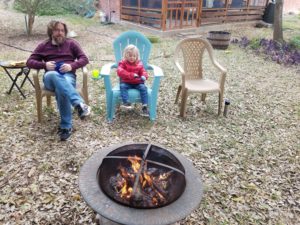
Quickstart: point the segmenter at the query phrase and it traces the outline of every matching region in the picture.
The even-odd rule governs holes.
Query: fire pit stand
[[[139,145],[145,148],[149,145],[146,143],[129,143],[102,149],[93,154],[84,164],[80,170],[79,181],[79,185],[80,191],[84,199],[91,208],[98,214],[98,219],[103,222],[100,224],[109,225],[123,224],[130,225],[165,225],[172,224],[182,219],[183,219],[199,206],[203,192],[201,179],[198,171],[193,166],[191,162],[177,152],[171,151],[157,145],[152,145],[157,148],[161,148],[166,150],[173,154],[178,159],[185,169],[185,174],[186,186],[184,191],[178,199],[170,204],[160,208],[148,209],[140,209],[122,205],[114,201],[103,192],[100,187],[97,179],[99,168],[104,158],[111,152],[119,148],[126,146],[129,148],[133,145]]]

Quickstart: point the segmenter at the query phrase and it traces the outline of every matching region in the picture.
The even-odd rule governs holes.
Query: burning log
[[[110,177],[109,183],[113,190],[115,194],[115,198],[122,202],[126,204],[129,203],[133,206],[138,207],[151,207],[161,205],[166,203],[170,195],[169,190],[172,178],[173,170],[168,169],[164,168],[148,167],[147,161],[143,161],[140,157],[134,156],[129,156],[126,161],[130,163],[130,165],[124,164],[118,166],[118,173],[114,176]]]

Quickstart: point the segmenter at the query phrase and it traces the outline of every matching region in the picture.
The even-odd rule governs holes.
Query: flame
[[[141,158],[137,156],[131,157],[133,156],[129,156],[128,159],[131,163],[132,168],[135,173],[137,173],[139,170],[141,165],[140,160],[141,162]]]
[[[127,194],[127,184],[125,181],[125,183],[121,190],[120,189],[121,197],[125,197]]]
[[[142,193],[142,195],[145,195],[145,199],[149,199],[150,203],[146,204],[151,204],[156,206],[167,200],[164,196],[167,189],[167,183],[166,179],[169,177],[170,173],[165,173],[155,176],[154,177],[153,173],[147,172],[147,162],[143,166],[143,171],[138,178],[140,185],[135,192]],[[131,199],[133,192],[133,188],[135,180],[136,174],[140,172],[142,159],[137,156],[129,156],[127,160],[131,163],[131,167],[126,168],[121,166],[119,168],[119,173],[120,177],[117,183],[117,189],[118,196],[122,198],[127,200]]]
[[[143,178],[144,176],[144,180],[149,186],[153,186],[151,185],[153,184],[152,177],[145,172],[144,171]]]
[[[125,198],[129,199],[131,196],[133,190],[132,187],[128,187],[128,186],[127,182],[125,182],[123,187],[121,188],[120,193],[121,198]]]

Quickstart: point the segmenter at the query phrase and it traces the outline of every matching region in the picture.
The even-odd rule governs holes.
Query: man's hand
[[[63,64],[60,68],[60,72],[65,73],[72,71],[72,68],[70,64]]]
[[[145,81],[146,79],[146,77],[145,76],[141,76],[141,80]]]
[[[55,63],[55,61],[48,61],[50,62],[46,62],[46,69],[49,71],[54,71],[56,66]]]

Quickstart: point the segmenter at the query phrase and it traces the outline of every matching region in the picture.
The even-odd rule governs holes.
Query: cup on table
[[[95,69],[93,70],[92,71],[92,78],[97,79],[99,78],[99,70]]]
[[[61,65],[62,66],[64,63],[64,61],[58,61],[60,62],[56,62],[55,65],[55,71],[56,71],[61,74],[65,74],[62,72],[60,72]]]

